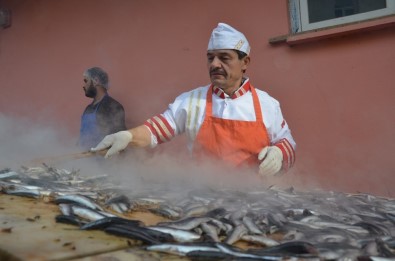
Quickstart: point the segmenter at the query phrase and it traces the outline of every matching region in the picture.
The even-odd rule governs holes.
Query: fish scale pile
[[[18,170],[4,169],[0,170],[0,191],[6,194],[37,198],[58,204],[60,213],[56,217],[57,222],[72,224],[83,230],[101,230],[107,233],[139,241],[145,250],[169,253],[201,260],[395,260],[395,199],[380,197],[362,193],[352,194],[327,191],[297,191],[292,188],[282,189],[274,187],[250,189],[243,191],[232,188],[209,187],[201,188],[180,185],[176,186],[160,182],[147,184],[131,190],[109,181],[107,175],[92,177],[84,177],[79,171],[59,169],[43,164],[43,167],[23,167]],[[166,218],[167,222],[160,222],[155,225],[147,225],[142,221],[127,218],[127,214],[134,211],[148,211]]]

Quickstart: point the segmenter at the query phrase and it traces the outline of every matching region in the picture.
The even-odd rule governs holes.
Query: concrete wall
[[[395,73],[395,28],[391,27],[372,32],[357,34],[290,47],[286,44],[270,45],[267,39],[288,33],[287,0],[248,0],[244,1],[222,0],[83,0],[1,0],[0,7],[12,9],[12,27],[0,30],[0,113],[15,118],[24,117],[37,121],[52,121],[76,139],[78,135],[80,116],[84,108],[90,101],[84,95],[82,89],[82,73],[89,66],[101,66],[109,72],[111,84],[110,94],[125,106],[128,127],[142,123],[147,117],[162,112],[178,93],[209,83],[205,54],[210,32],[218,22],[226,22],[245,33],[252,47],[252,63],[247,73],[255,87],[265,90],[280,101],[283,111],[298,145],[296,166],[285,178],[292,184],[311,184],[335,190],[358,191],[394,196],[395,170],[393,159],[395,144],[393,137],[395,126]]]

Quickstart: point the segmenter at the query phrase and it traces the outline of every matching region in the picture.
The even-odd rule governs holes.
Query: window
[[[306,31],[359,21],[395,14],[395,0],[289,0],[292,33]]]

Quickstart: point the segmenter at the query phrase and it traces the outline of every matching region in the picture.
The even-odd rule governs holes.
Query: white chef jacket
[[[151,134],[151,147],[155,147],[159,144],[169,141],[177,135],[186,133],[188,140],[188,150],[192,151],[195,139],[205,117],[206,98],[208,89],[212,85],[206,85],[181,94],[169,106],[167,110],[163,113],[147,120],[145,124],[150,130]],[[264,124],[267,130],[271,145],[277,145],[283,152],[286,165],[285,168],[291,167],[295,159],[295,154],[296,144],[287,123],[284,119],[281,111],[279,102],[264,91],[256,89],[262,112]],[[221,89],[214,87],[212,103],[212,112],[214,117],[233,120],[256,121],[256,119],[251,91],[247,90],[249,79],[247,78],[239,89],[231,96],[224,93]]]

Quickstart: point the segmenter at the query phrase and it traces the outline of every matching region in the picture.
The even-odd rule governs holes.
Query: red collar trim
[[[216,86],[213,86],[213,93],[215,94],[219,97],[223,99],[224,99],[227,97],[232,98],[230,99],[235,99],[242,96],[250,90],[250,85],[249,80],[246,80],[242,86],[235,92],[230,97],[227,95],[225,93],[222,89]]]

